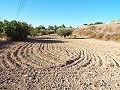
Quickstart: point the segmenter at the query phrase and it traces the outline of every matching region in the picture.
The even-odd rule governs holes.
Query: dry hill
[[[90,38],[93,38],[107,40],[111,40],[120,41],[120,21],[119,20],[117,21],[113,21],[109,23],[101,24],[93,25],[89,25],[81,26],[80,28],[76,28],[74,32],[74,33],[82,36],[86,36]]]

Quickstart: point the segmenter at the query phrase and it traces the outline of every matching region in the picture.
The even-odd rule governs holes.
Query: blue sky
[[[64,24],[67,26],[72,26],[76,27],[81,25],[85,23],[94,23],[98,21],[104,22],[108,22],[114,20],[120,19],[120,0],[27,0],[25,6],[22,11],[17,20],[22,21],[24,21],[34,26],[43,25],[47,27],[49,25],[59,25]],[[0,0],[0,14],[1,20],[5,19],[10,20],[14,20],[20,3],[20,0]]]

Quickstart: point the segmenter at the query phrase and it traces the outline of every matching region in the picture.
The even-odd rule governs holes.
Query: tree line
[[[85,25],[93,25],[104,24],[103,22],[96,22],[96,23],[84,24]]]
[[[49,25],[46,29],[43,25],[40,25],[34,28],[32,25],[25,23],[27,22],[22,22],[14,20],[10,21],[4,20],[5,21],[0,21],[0,37],[4,38],[5,37],[10,40],[23,40],[27,38],[28,38],[28,36],[34,37],[34,36],[39,34],[40,35],[44,35],[57,34],[61,36],[65,36],[64,37],[68,36],[72,34],[72,30],[73,32],[71,25],[70,27],[66,27],[63,23],[61,26],[56,26],[58,25],[53,26]]]

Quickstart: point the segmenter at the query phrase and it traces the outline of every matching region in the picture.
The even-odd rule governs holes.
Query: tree
[[[45,29],[46,28],[42,25],[39,26],[35,28],[39,30],[41,29]]]
[[[58,28],[56,24],[54,27],[54,30],[57,30]]]
[[[84,24],[85,26],[89,24]]]
[[[95,25],[92,23],[88,24],[91,25]]]
[[[32,26],[33,25],[29,25],[25,22],[21,22],[14,20],[10,21],[10,22],[6,20],[2,21],[4,22],[0,21],[0,36],[2,36],[3,38],[3,36],[7,37],[7,39],[13,40],[17,41],[15,40],[23,40],[27,38],[29,34],[31,37],[32,35],[32,37],[36,35],[37,32],[36,31]]]
[[[4,27],[3,28],[5,31],[5,33],[8,39],[15,40],[22,40],[26,39],[29,34],[29,32],[30,28],[28,24],[24,22],[21,22],[13,20],[14,21],[9,22],[5,20],[4,23]]]
[[[47,35],[54,34],[54,30],[46,30],[46,33]]]
[[[54,30],[54,27],[50,25],[49,25],[47,29],[48,30]]]
[[[65,25],[63,23],[60,27],[59,25],[59,28],[65,28]]]
[[[0,21],[0,36],[2,36],[3,32],[4,34],[3,27],[4,25],[2,21]]]
[[[71,28],[72,28],[72,26],[68,27]]]
[[[57,30],[57,34],[60,36],[65,36],[63,37],[70,36],[72,34],[73,30],[68,28],[60,28]]]
[[[29,34],[32,38],[33,37],[37,34],[37,32],[34,28],[33,26],[29,25]]]
[[[55,34],[58,28],[56,24],[54,27],[54,32]]]
[[[45,30],[45,27],[42,25],[39,26],[35,28],[35,29],[38,34],[39,32],[40,34],[41,30]]]
[[[99,24],[103,24],[103,22],[97,22],[93,25]]]

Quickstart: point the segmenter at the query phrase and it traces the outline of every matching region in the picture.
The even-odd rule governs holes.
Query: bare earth
[[[55,36],[40,36],[28,40],[23,42],[16,42],[6,47],[2,46],[0,49],[0,90],[120,90],[120,43],[115,42],[111,41],[103,41],[92,39],[83,39],[85,38],[77,39],[61,39]]]

